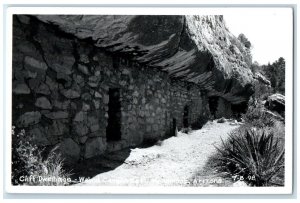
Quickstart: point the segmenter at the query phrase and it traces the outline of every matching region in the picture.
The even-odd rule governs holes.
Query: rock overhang
[[[219,96],[224,98],[234,104],[245,102],[253,92],[253,76],[249,66],[249,52],[229,31],[226,26],[224,21],[223,16],[191,16],[141,15],[137,16],[129,15],[37,15],[36,18],[45,23],[55,25],[62,31],[66,33],[71,34],[82,40],[89,39],[93,45],[112,53],[125,56],[134,61],[146,65],[150,68],[155,68],[168,73],[170,77],[197,84],[200,89],[207,90],[209,96]]]

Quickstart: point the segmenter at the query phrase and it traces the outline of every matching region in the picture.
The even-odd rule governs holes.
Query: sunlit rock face
[[[40,15],[36,17],[43,22],[56,25],[63,31],[71,34],[81,39],[85,39],[89,40],[96,46],[115,53],[125,56],[141,64],[146,64],[151,68],[157,68],[168,73],[170,77],[197,84],[202,89],[208,90],[209,96],[219,96],[231,103],[236,104],[247,101],[249,97],[253,92],[252,84],[253,80],[253,76],[249,68],[251,62],[251,58],[246,47],[230,33],[225,24],[223,16],[118,16],[109,15],[105,16],[81,15],[83,16],[61,15]]]

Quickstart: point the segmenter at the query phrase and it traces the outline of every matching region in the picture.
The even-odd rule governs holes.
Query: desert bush
[[[243,177],[244,181],[253,186],[266,186],[282,184],[284,175],[284,146],[280,145],[279,139],[274,137],[272,132],[262,129],[258,130],[257,128],[249,127],[244,128],[232,132],[226,141],[222,141],[222,146],[216,147],[217,153],[209,159],[209,163],[212,163],[212,167],[220,173],[225,174],[232,177],[236,176]]]
[[[254,105],[250,104],[246,113],[241,115],[243,116],[242,117],[247,124],[256,127],[261,128],[268,127],[272,127],[274,124],[275,120],[266,113],[264,108],[262,104],[256,104]]]
[[[25,130],[21,130],[19,133],[15,133],[15,128],[13,125],[12,132],[12,184],[15,185],[46,185],[50,186],[53,185],[66,185],[70,183],[70,173],[64,170],[63,165],[63,160],[60,154],[56,152],[56,148],[52,149],[44,159],[42,154],[45,150],[38,147],[34,142],[31,136],[26,135]],[[25,181],[20,180],[20,176],[27,177],[32,177]]]

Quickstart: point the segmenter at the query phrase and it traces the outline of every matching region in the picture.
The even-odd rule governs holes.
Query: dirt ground
[[[131,149],[129,156],[125,160],[125,161],[113,170],[101,173],[88,180],[83,180],[77,185],[92,186],[196,186],[192,181],[197,177],[197,186],[224,186],[232,183],[223,180],[209,172],[204,168],[209,156],[211,156],[215,151],[214,145],[218,146],[221,142],[221,137],[224,141],[228,135],[229,132],[240,126],[233,122],[218,123],[215,120],[204,125],[202,129],[193,131],[187,134],[179,132],[177,136],[162,141],[153,146],[146,148],[139,148]],[[199,170],[204,172],[203,176],[199,176]]]

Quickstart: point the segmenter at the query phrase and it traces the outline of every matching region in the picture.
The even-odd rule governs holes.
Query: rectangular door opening
[[[120,93],[120,89],[118,88],[111,88],[113,89],[109,89],[109,94],[108,113],[108,124],[106,130],[106,135],[107,141],[117,141],[121,139],[121,110]]]
[[[173,118],[172,127],[172,131],[171,136],[177,136],[177,122],[175,118]]]
[[[189,116],[189,107],[187,105],[184,107],[183,118],[183,127],[186,128],[189,126],[189,118],[188,120]]]

